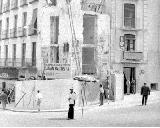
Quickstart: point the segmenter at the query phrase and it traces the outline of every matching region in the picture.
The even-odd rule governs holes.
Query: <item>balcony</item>
[[[17,36],[17,28],[13,28],[15,29],[10,29],[10,38],[16,38]]]
[[[22,7],[26,5],[28,5],[27,0],[20,0],[20,7]]]
[[[18,35],[19,37],[23,37],[27,35],[26,33],[26,29],[23,27],[19,27],[18,30]]]
[[[11,10],[19,8],[18,7],[18,0],[12,0],[11,6]]]
[[[8,12],[10,8],[9,5],[9,3],[5,3],[7,4],[4,4],[3,9],[3,13]]]
[[[36,66],[37,65],[33,65],[32,60],[31,58],[24,58],[26,59],[18,58],[0,58],[0,66],[2,67],[6,67],[4,66],[9,67],[24,67],[24,68]]]
[[[2,40],[4,40],[9,38],[8,34],[8,30],[3,30],[2,33],[1,37],[2,35],[1,39],[2,37]]]
[[[99,1],[90,0],[88,3],[88,1],[84,2],[81,2],[81,9],[84,11],[91,11],[99,13],[103,13],[104,11],[104,3],[99,2],[101,1],[97,2]]]
[[[29,25],[28,28],[28,34],[29,36],[36,35],[37,35],[37,28],[34,27],[34,25]]]
[[[123,58],[121,62],[131,62],[129,61],[135,62],[139,62],[143,61],[144,56],[143,58],[143,52],[129,51],[124,51],[123,54]]]
[[[31,4],[35,2],[38,2],[40,0],[29,0],[29,4]]]

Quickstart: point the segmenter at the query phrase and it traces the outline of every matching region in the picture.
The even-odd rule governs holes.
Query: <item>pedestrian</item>
[[[6,95],[5,90],[2,90],[2,93],[0,94],[0,98],[2,105],[4,111],[6,109],[7,99],[7,93]]]
[[[74,119],[74,109],[76,97],[76,93],[73,91],[73,87],[72,89],[71,87],[68,99],[69,103],[68,117],[68,120],[73,119]]]
[[[144,83],[144,84],[141,88],[142,101],[142,105],[146,104],[145,105],[147,104],[148,95],[150,95],[150,88],[148,87],[146,83]]]
[[[104,90],[102,84],[100,84],[100,105],[99,106],[103,105],[104,94]]]
[[[132,94],[135,94],[136,92],[136,87],[135,89],[136,83],[134,79],[133,79],[131,83],[131,90]]]
[[[11,100],[10,95],[10,89],[7,89],[7,95],[8,99],[7,97],[8,101],[8,103],[9,105]]]
[[[40,107],[42,100],[43,96],[38,89],[36,97],[37,103],[37,107],[39,112],[40,111]]]
[[[130,81],[128,80],[126,81],[127,89],[127,95],[131,94],[130,93]]]

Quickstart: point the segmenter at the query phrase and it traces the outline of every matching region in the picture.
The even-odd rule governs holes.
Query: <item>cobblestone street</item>
[[[160,102],[152,104],[148,104],[147,106],[136,105],[131,107],[124,108],[120,108],[106,109],[105,106],[107,105],[103,106],[99,107],[99,106],[85,110],[84,113],[83,118],[82,115],[81,110],[79,110],[75,111],[75,120],[66,120],[67,114],[67,112],[42,112],[38,113],[34,112],[18,112],[6,111],[0,110],[0,127],[4,127],[2,126],[8,127],[12,126],[17,127],[21,126],[22,128],[23,126],[30,127],[34,127],[39,126],[44,127],[51,126],[55,127],[57,126],[61,127],[82,126],[91,126],[89,127],[97,126],[95,127],[104,126],[102,127],[112,126],[116,127],[117,126],[121,127],[126,126],[143,126],[147,127],[152,126],[160,126],[160,108]]]

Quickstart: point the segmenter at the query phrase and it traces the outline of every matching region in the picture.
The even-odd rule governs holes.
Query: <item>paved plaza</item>
[[[76,127],[83,126],[88,127],[88,126],[92,127],[96,126],[97,127],[101,126],[105,127],[109,126],[110,127],[115,126],[113,127],[120,126],[122,127],[127,126],[143,126],[147,127],[152,126],[160,126],[160,102],[156,102],[158,103],[149,103],[147,106],[135,105],[128,107],[117,108],[113,107],[113,109],[107,109],[107,103],[103,106],[99,107],[98,105],[93,107],[94,108],[89,108],[84,110],[84,114],[82,117],[82,111],[80,110],[76,110],[75,113],[75,119],[73,120],[66,120],[67,118],[67,112],[39,112],[41,113],[35,112],[16,112],[10,111],[8,110],[4,111],[0,109],[0,127],[4,127],[2,126],[8,127],[12,126],[17,127],[35,127],[39,126],[44,127],[50,126],[54,127],[58,126],[59,127],[70,127],[74,126]]]

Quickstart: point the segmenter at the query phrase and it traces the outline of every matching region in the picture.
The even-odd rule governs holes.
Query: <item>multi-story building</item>
[[[153,89],[157,90],[160,89],[160,74],[159,76],[160,68],[160,54],[159,43],[160,45],[159,36],[159,28],[160,18],[159,14],[160,8],[160,0],[112,0],[111,3],[112,7],[110,15],[112,18],[112,26],[111,31],[112,35],[111,56],[112,63],[111,67],[113,72],[120,73],[124,73],[124,93],[127,93],[127,87],[126,82],[128,79],[131,83],[134,79],[136,82],[135,90],[139,92],[140,88],[143,84],[145,82]],[[130,91],[131,93],[132,89],[131,87]]]
[[[104,76],[105,71],[103,69],[107,68],[108,60],[103,58],[109,55],[108,46],[110,39],[110,17],[105,14],[104,0],[100,1],[98,0],[94,1],[68,0],[5,0],[1,1],[0,7],[1,12],[0,17],[0,29],[1,33],[0,50],[1,74],[6,76],[0,76],[10,78],[14,77],[18,77],[19,75],[32,76],[42,75],[45,67],[45,63],[69,64],[70,77],[79,74],[94,74],[98,76]],[[45,72],[47,76],[52,73]],[[18,75],[16,75],[12,72],[18,72]],[[106,64],[105,66],[102,66],[102,62]],[[55,78],[57,76],[52,76]],[[53,70],[53,66],[51,69]]]

